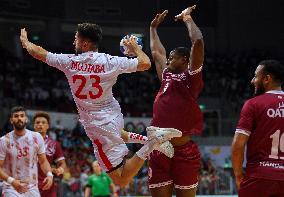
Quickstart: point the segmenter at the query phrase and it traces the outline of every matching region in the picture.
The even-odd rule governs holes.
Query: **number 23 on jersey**
[[[100,85],[100,77],[96,75],[90,75],[86,76],[82,75],[73,75],[72,77],[73,83],[79,83],[79,85],[77,89],[74,94],[75,94],[76,97],[80,99],[96,99],[102,96],[103,90],[101,86]],[[86,90],[86,87],[87,83],[91,83],[92,85],[92,90]]]

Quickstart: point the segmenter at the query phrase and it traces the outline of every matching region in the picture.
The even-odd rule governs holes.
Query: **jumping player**
[[[167,58],[165,49],[161,42],[157,33],[157,28],[164,19],[168,12],[166,9],[162,14],[157,14],[151,23],[150,28],[150,45],[153,58],[155,62],[158,77],[161,81],[161,86],[154,102],[152,125],[158,127],[169,127],[181,130],[183,134],[182,137],[172,139],[171,142],[175,149],[175,154],[173,158],[168,158],[162,152],[155,151],[150,155],[149,166],[149,187],[153,197],[171,197],[175,187],[177,197],[191,197],[195,196],[198,183],[198,179],[200,166],[200,153],[196,144],[191,139],[191,135],[196,134],[201,134],[202,131],[203,119],[202,113],[197,102],[197,99],[203,87],[202,72],[202,68],[204,57],[204,46],[202,34],[191,17],[191,13],[196,6],[192,6],[184,10],[174,18],[177,20],[183,20],[188,30],[192,45],[191,49],[184,47],[178,47],[172,50]]]
[[[254,86],[255,90],[255,97],[247,100],[243,106],[238,124],[236,130],[232,145],[232,161],[239,197],[249,197],[253,196],[262,197],[280,197],[284,196],[284,93],[281,88],[284,81],[284,66],[279,62],[275,60],[266,60],[260,62],[255,71],[255,74],[251,82]],[[246,156],[247,160],[245,173],[243,169],[245,146],[247,146]]]
[[[59,176],[63,174],[66,167],[65,156],[64,158],[63,152],[61,146],[58,141],[54,140],[46,134],[49,128],[50,122],[50,117],[48,113],[42,111],[38,111],[33,115],[32,122],[34,127],[34,131],[39,132],[42,136],[44,140],[45,145],[46,155],[48,162],[53,165],[55,164],[57,166],[52,168],[52,172],[57,176]],[[39,189],[41,196],[42,197],[56,197],[57,195],[55,184],[51,184],[53,185],[47,190],[43,190],[44,185],[43,181],[45,177],[43,171],[39,168],[38,167],[39,172],[38,181]]]
[[[102,37],[102,30],[98,25],[89,23],[78,24],[77,31],[75,35],[74,45],[76,54],[57,54],[51,53],[29,41],[25,29],[22,29],[20,38],[22,43],[23,48],[26,48],[29,54],[35,58],[44,62],[64,72],[68,80],[79,114],[81,123],[82,123],[88,136],[93,143],[96,158],[103,170],[108,172],[114,183],[122,187],[129,183],[142,166],[147,157],[153,149],[159,149],[161,143],[167,141],[173,137],[181,136],[181,132],[174,129],[158,129],[149,131],[151,137],[144,145],[131,159],[124,161],[124,157],[129,152],[121,136],[121,131],[123,127],[123,118],[119,104],[112,95],[112,87],[116,82],[118,75],[138,71],[143,71],[149,69],[151,65],[149,58],[140,48],[136,42],[134,37],[127,38],[124,42],[131,54],[135,54],[137,58],[131,59],[124,57],[118,57],[98,52],[98,47]],[[173,152],[173,148],[169,146],[168,152]]]
[[[41,197],[38,188],[38,163],[44,175],[42,190],[46,190],[50,188],[53,182],[53,176],[49,162],[46,158],[45,151],[44,140],[40,134],[26,129],[26,125],[28,120],[25,109],[20,106],[12,108],[10,118],[11,123],[13,126],[14,130],[0,138],[0,179],[4,180],[2,195],[6,197]]]

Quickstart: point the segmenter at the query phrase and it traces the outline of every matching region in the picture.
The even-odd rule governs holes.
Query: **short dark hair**
[[[26,115],[26,109],[22,106],[14,106],[16,107],[12,107],[10,114],[10,117],[12,117],[14,113],[22,111],[25,112]]]
[[[41,117],[45,118],[47,121],[49,125],[50,121],[50,117],[48,113],[43,111],[39,111],[37,112],[33,115],[32,122],[34,125],[36,118]]]
[[[102,39],[102,30],[100,26],[96,24],[88,23],[80,23],[82,24],[78,24],[77,30],[79,37],[83,38],[84,39],[88,39],[98,47]]]
[[[185,47],[178,47],[172,50],[178,55],[178,56],[185,57],[189,58],[190,56],[190,52],[189,48]]]
[[[264,60],[259,63],[259,65],[263,65],[263,72],[266,74],[271,74],[274,81],[282,85],[284,81],[284,66],[279,61],[271,59],[272,60]]]

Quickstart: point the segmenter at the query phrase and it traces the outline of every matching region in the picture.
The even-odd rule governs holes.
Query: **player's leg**
[[[170,172],[171,170],[171,158],[170,158],[166,156],[162,153],[158,151],[153,151],[150,155],[149,165],[148,174],[149,186],[151,194],[151,196],[156,197],[171,197],[173,192],[173,187],[174,187],[173,183],[173,179]]]
[[[154,197],[172,197],[174,185],[171,182],[171,184],[155,188],[151,188],[150,190],[151,192],[151,196]]]
[[[200,153],[198,149],[198,147],[194,142],[190,141],[184,145],[176,147],[175,148],[175,155],[172,160],[173,161],[171,171],[172,169],[171,173],[173,176],[173,180],[174,186],[176,190],[176,196],[179,197],[195,197],[196,195],[197,188],[198,184],[198,179],[199,175],[201,158]]]
[[[123,188],[124,187],[129,183],[130,183],[134,176],[136,176],[139,171],[142,167],[145,161],[136,155],[135,155],[131,158],[126,160],[126,162],[119,168],[115,170],[108,173],[108,174],[112,179],[115,184],[118,185]]]
[[[138,172],[141,168],[143,166],[144,162],[147,158],[151,152],[159,146],[160,146],[160,142],[158,138],[152,138],[147,141],[141,149],[137,151],[135,155],[124,163],[123,162],[119,165],[110,170],[108,173],[113,180],[115,184],[120,185],[118,186],[123,187],[125,186],[132,180],[134,176],[136,176]]]
[[[123,129],[121,131],[121,136],[125,143],[136,143],[145,144],[148,139],[147,136],[144,136],[136,133],[130,132],[128,132]]]
[[[124,142],[127,143],[136,143],[145,144],[147,142],[148,138],[149,137],[138,134],[130,132],[128,132],[123,129],[121,131],[121,136]],[[173,148],[172,144],[168,141],[165,141],[161,146],[156,149],[161,152],[172,159],[173,155],[171,151],[168,149],[173,149]],[[150,131],[150,135],[153,135],[153,127],[148,127]],[[157,130],[161,128],[155,127],[155,130]]]
[[[196,187],[192,189],[176,189],[176,197],[195,197],[196,195],[197,187]]]
[[[135,155],[124,163],[123,158],[127,155],[128,151],[127,147],[123,141],[120,136],[114,135],[108,131],[107,135],[102,135],[107,132],[100,128],[92,128],[97,131],[92,133],[95,135],[91,138],[95,149],[95,154],[98,161],[101,167],[104,171],[108,172],[112,179],[113,179],[114,183],[122,187],[126,186],[138,172],[149,155],[154,149],[158,149],[164,141],[173,138],[171,137],[180,133],[178,132],[173,134],[173,130],[161,130],[157,131],[156,136],[152,136],[143,146],[140,150],[137,151]],[[170,147],[164,150],[168,150],[168,155],[173,155],[174,149]],[[86,128],[86,131],[90,134],[90,128]]]

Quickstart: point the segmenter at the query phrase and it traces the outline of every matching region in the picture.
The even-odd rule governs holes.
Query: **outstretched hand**
[[[154,28],[157,28],[161,22],[163,22],[165,17],[168,13],[168,10],[164,10],[162,13],[158,13],[152,21],[150,26]]]
[[[183,17],[191,18],[191,13],[196,7],[196,5],[192,5],[194,6],[191,6],[185,9],[179,14],[175,16],[175,21],[179,20],[183,20],[185,18]]]
[[[126,47],[125,54],[127,54],[129,56],[137,56],[137,51],[141,50],[140,46],[138,45],[136,39],[138,39],[134,36],[130,36],[123,40],[123,43]]]
[[[21,28],[20,42],[21,40],[22,46],[23,48],[27,48],[27,44],[28,40],[27,36],[27,32],[24,27],[22,30]]]

